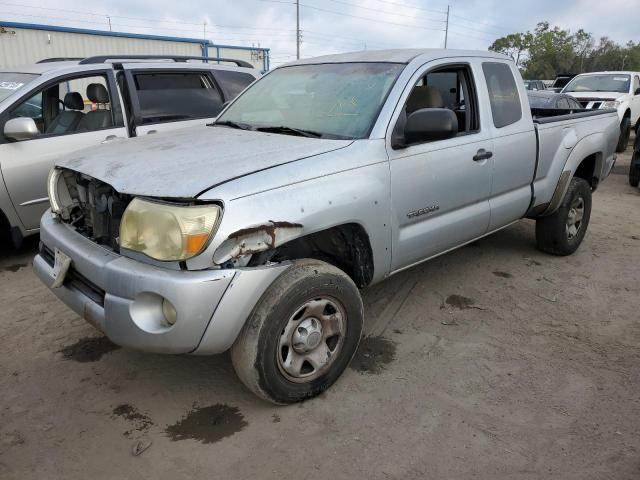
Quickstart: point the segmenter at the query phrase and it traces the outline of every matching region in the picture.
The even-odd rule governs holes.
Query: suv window
[[[142,123],[147,124],[169,121],[214,117],[219,114],[223,106],[222,96],[213,84],[212,80],[206,73],[198,72],[179,73],[173,72],[156,72],[152,73],[139,73],[134,75]]]
[[[483,64],[483,70],[488,90],[492,112],[494,127],[501,128],[510,125],[518,121],[522,118],[522,109],[517,86],[509,65],[501,63],[488,62]]]
[[[61,135],[94,131],[121,125],[121,119],[115,121],[111,109],[110,96],[106,77],[102,75],[95,75],[82,77],[69,78],[44,88],[16,106],[9,113],[8,119],[23,117],[32,118],[42,135]]]
[[[223,70],[215,70],[213,73],[220,86],[227,92],[228,96],[227,100],[232,100],[256,79],[253,76],[247,73]]]
[[[631,93],[635,94],[635,93],[640,87],[640,77],[636,75],[635,77],[634,75],[634,81],[633,92]]]

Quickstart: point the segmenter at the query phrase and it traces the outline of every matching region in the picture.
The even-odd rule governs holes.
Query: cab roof
[[[385,50],[370,50],[321,56],[293,61],[282,66],[302,65],[332,63],[373,62],[383,62],[408,64],[413,60],[419,57],[424,57],[425,60],[432,59],[454,57],[473,57],[494,58],[502,60],[506,59],[511,60],[509,56],[489,51],[446,49],[389,49]]]

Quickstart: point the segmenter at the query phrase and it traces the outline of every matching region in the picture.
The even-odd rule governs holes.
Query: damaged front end
[[[280,221],[270,221],[264,224],[260,224],[247,227],[232,233],[228,237],[215,251],[213,259],[217,265],[242,266],[246,266],[250,259],[254,255],[273,250],[293,239],[299,237],[303,229],[303,225],[295,223]]]
[[[132,196],[121,194],[108,184],[74,171],[63,169],[54,169],[49,178],[49,197],[53,213],[79,233],[98,244],[109,248],[115,252],[119,252],[119,243],[118,239],[121,219],[129,203],[133,200]]]

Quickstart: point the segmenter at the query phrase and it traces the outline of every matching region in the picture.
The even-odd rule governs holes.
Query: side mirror
[[[5,124],[4,129],[4,136],[15,141],[21,141],[31,139],[37,137],[40,133],[33,118],[23,117],[9,119]]]
[[[458,121],[456,115],[452,110],[443,108],[428,108],[415,111],[408,116],[404,129],[404,146],[432,141],[448,139],[456,136],[458,132]]]
[[[640,87],[639,87],[635,90],[634,95],[640,95]]]

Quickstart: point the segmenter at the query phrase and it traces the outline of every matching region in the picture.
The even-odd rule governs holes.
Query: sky
[[[339,52],[391,48],[442,48],[445,40],[446,10],[450,7],[448,48],[485,49],[496,39],[509,33],[533,30],[538,22],[544,21],[574,31],[582,27],[597,38],[607,36],[622,44],[630,40],[640,43],[640,0],[537,0],[533,1],[467,0],[300,0],[301,54],[303,58]],[[139,0],[94,0],[90,2],[74,0],[51,0],[39,3],[33,0],[0,0],[0,20],[50,24],[102,30],[109,30],[109,16],[113,31],[153,34],[208,39],[218,44],[252,46],[257,45],[271,49],[271,65],[275,66],[296,59],[296,0]]]

